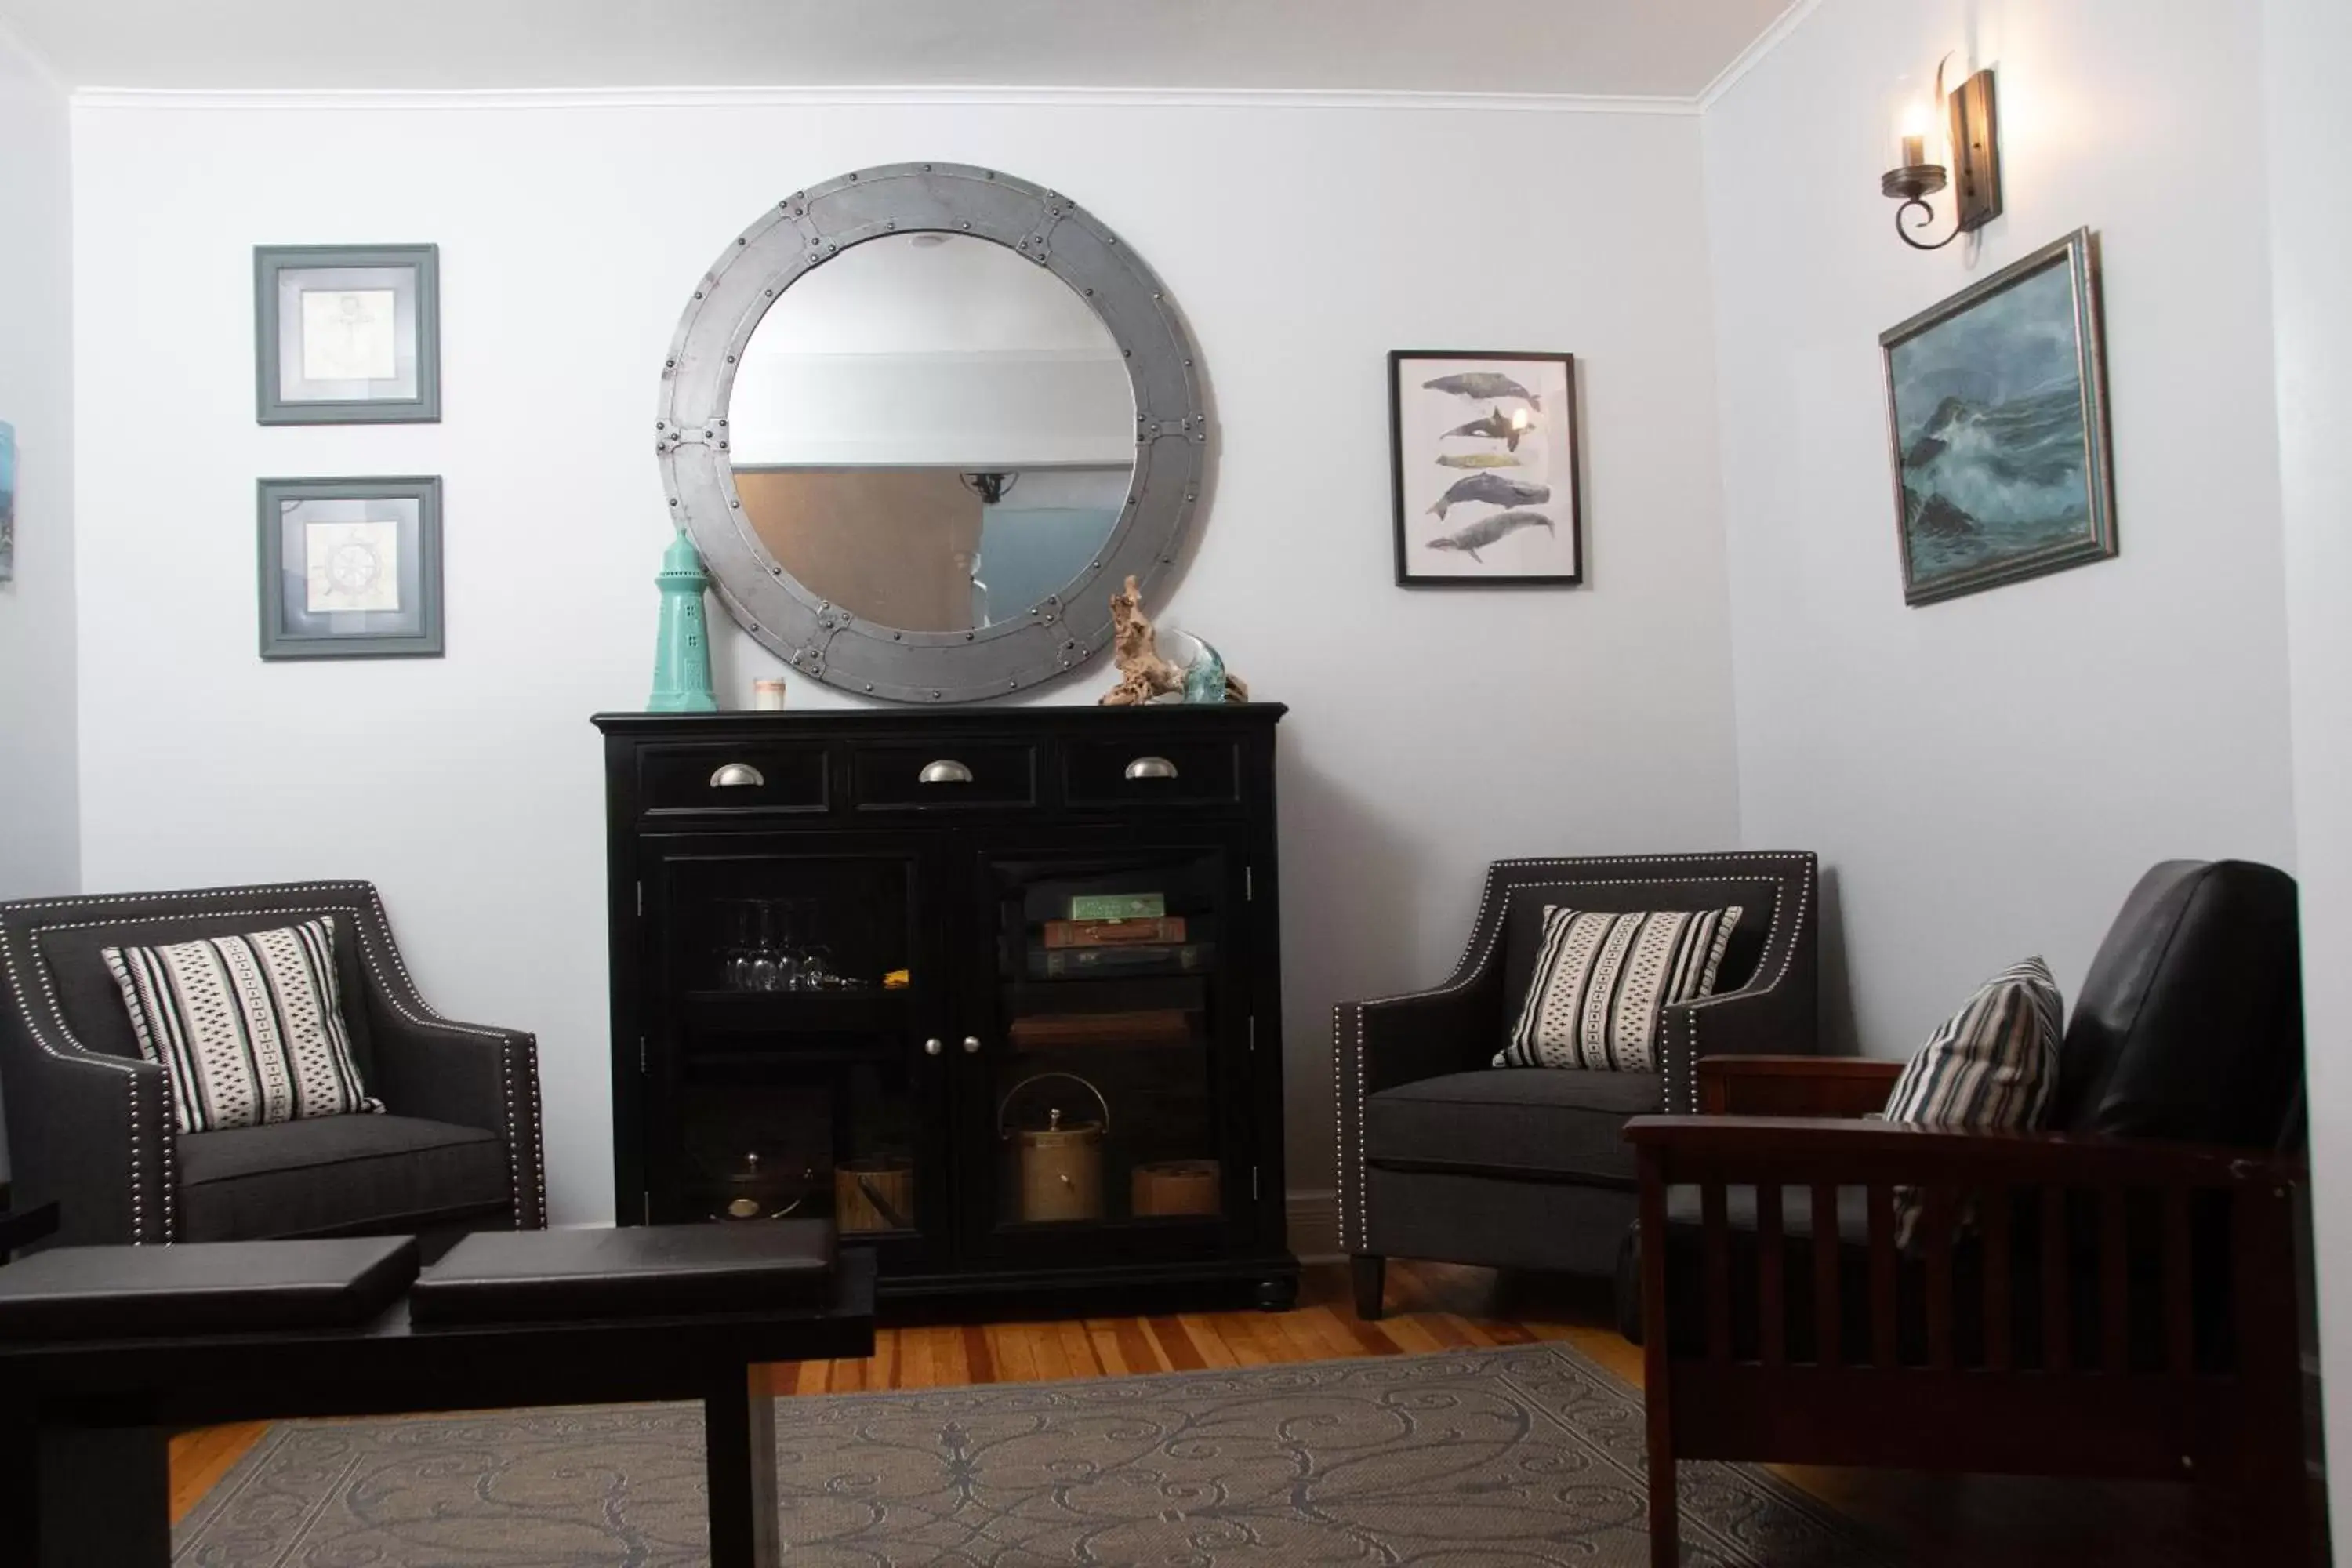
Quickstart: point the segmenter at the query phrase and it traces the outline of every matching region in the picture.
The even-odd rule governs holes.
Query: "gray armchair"
[[[331,1235],[543,1226],[544,1189],[535,1039],[527,1033],[449,1022],[431,1011],[415,992],[373,884],[351,880],[0,903],[0,1102],[5,1109],[14,1200],[21,1206],[58,1202],[60,1242],[148,1244]],[[164,1068],[142,1059],[119,988],[99,955],[102,947],[175,942],[267,928],[324,915],[336,917],[336,963],[354,1053],[364,1080],[387,1110],[183,1135],[175,1131]]]
[[[1621,1131],[1632,1116],[1696,1110],[1698,1057],[1817,1051],[1817,858],[1810,853],[1739,854],[1512,860],[1490,866],[1475,925],[1454,976],[1433,991],[1341,1005],[1335,1010],[1340,1241],[1354,1261],[1359,1314],[1380,1315],[1385,1259],[1391,1256],[1608,1276],[1637,1205],[1634,1160]],[[1709,909],[1737,903],[1746,911],[1727,951],[1715,995],[1664,1010],[1658,1074],[1491,1068],[1535,968],[1546,904],[1604,910]]]

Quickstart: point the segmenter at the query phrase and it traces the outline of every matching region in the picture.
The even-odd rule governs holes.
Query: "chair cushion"
[[[2250,862],[2176,862],[2157,865],[2138,883],[2104,940],[2079,994],[2060,1059],[2060,1082],[2051,1123],[2068,1131],[2266,1148],[2294,1139],[2304,1058],[2295,884],[2284,871]]]
[[[486,1130],[385,1114],[327,1118],[192,1134],[178,1140],[179,1200],[178,1239],[194,1241],[299,1237],[391,1228],[417,1228],[430,1222],[510,1205],[506,1153],[497,1135]]]
[[[1656,1045],[1664,1006],[1709,995],[1715,988],[1725,951],[1744,910],[1735,905],[1717,910],[1609,912],[1549,906],[1543,910],[1542,945],[1510,1037],[1493,1065],[1650,1072],[1657,1069]]]
[[[1483,1069],[1419,1080],[1371,1094],[1365,1102],[1364,1147],[1369,1163],[1393,1169],[1423,1169],[1528,1178],[1571,1180],[1632,1187],[1634,1182],[1634,1155],[1621,1135],[1626,1120],[1664,1108],[1661,1075],[1643,1072],[1559,1072],[1517,1069]]]
[[[163,945],[105,947],[100,955],[119,987],[143,1058],[166,1067],[178,1131],[190,1133],[383,1110],[362,1088],[346,1026],[335,961],[336,921],[331,914],[293,925]]]

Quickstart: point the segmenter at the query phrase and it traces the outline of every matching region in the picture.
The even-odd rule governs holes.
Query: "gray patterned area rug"
[[[786,1563],[814,1568],[1255,1568],[1348,1564],[1448,1568],[1547,1564],[1646,1565],[1643,1421],[1638,1394],[1561,1345],[1545,1346],[1079,1382],[786,1398],[776,1412]],[[699,1406],[644,1405],[276,1425],[179,1528],[174,1562],[215,1568],[684,1568],[705,1561]],[[1679,1470],[1688,1568],[1874,1568],[1894,1561],[1823,1505],[1758,1468],[1687,1462]]]

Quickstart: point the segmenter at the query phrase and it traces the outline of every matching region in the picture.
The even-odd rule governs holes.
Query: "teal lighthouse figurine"
[[[653,688],[646,708],[656,712],[714,711],[717,707],[712,686],[704,599],[708,579],[695,548],[681,529],[676,534],[655,580],[661,595]]]

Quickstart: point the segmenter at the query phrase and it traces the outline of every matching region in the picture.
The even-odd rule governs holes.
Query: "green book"
[[[1110,921],[1163,918],[1167,912],[1165,897],[1162,893],[1131,894],[1072,895],[1068,919],[1076,921]]]

